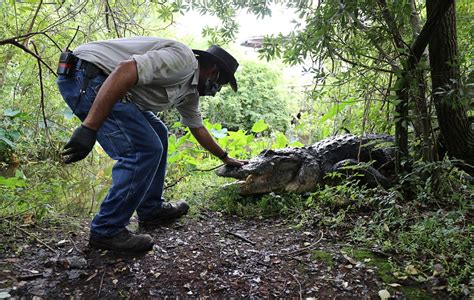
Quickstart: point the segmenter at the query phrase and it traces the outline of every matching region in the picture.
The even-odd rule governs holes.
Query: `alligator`
[[[326,138],[310,146],[302,147],[291,147],[275,150],[264,150],[256,157],[249,160],[248,164],[241,167],[234,167],[225,165],[216,170],[218,176],[235,178],[239,180],[228,185],[237,186],[240,194],[245,195],[255,195],[276,192],[291,192],[300,193],[313,192],[320,186],[327,184],[334,184],[340,182],[342,176],[326,176],[335,172],[348,176],[356,173],[360,175],[360,182],[372,187],[377,186],[387,188],[391,185],[388,176],[394,173],[394,138],[388,135],[374,134],[368,134],[361,137],[349,134],[345,134]]]

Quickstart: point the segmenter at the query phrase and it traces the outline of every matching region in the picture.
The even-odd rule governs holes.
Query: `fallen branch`
[[[57,254],[56,250],[55,250],[38,237],[32,233],[29,232],[22,228],[15,225],[10,222],[9,221],[10,225],[11,225],[25,234],[31,237],[32,237],[38,242],[46,247],[50,250],[55,254]]]
[[[23,281],[35,279],[41,277],[43,277],[43,273],[37,273],[39,274],[34,274],[20,275],[15,278],[19,281]]]
[[[322,240],[323,236],[323,231],[320,231],[321,235],[319,239],[315,242],[308,246],[288,253],[281,253],[278,255],[287,256],[293,256],[299,254],[300,254],[309,250],[313,250],[311,249],[316,245]]]
[[[104,277],[106,272],[105,268],[104,271],[102,275],[99,288],[97,296],[98,300],[100,297],[100,295],[103,284]]]
[[[224,231],[228,234],[236,237],[243,240],[244,241],[249,243],[253,245],[257,244],[255,243],[257,242],[252,241],[245,237],[237,233],[232,232],[228,231]]]
[[[295,280],[298,283],[299,287],[299,299],[303,299],[302,294],[303,290],[302,292],[302,286],[300,282],[293,273],[289,273]]]

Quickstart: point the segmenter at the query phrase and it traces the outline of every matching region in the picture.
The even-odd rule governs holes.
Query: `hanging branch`
[[[43,0],[40,0],[33,17],[30,23],[30,24],[29,28],[27,32],[30,33],[32,30],[37,17],[41,7],[43,3]],[[28,39],[25,39],[25,41],[23,43],[24,46],[27,46],[28,42]]]
[[[112,22],[113,20],[114,27],[117,37],[121,37],[120,36],[117,25],[114,15],[114,13],[111,8],[109,3],[108,0],[106,0],[106,5],[108,8],[108,10],[112,18]]]
[[[56,76],[57,76],[56,72],[45,62],[36,54],[29,49],[25,46],[20,43],[14,38],[9,38],[11,39],[1,40],[0,41],[0,45],[10,44],[15,46],[19,48],[25,52],[31,55],[41,62],[42,64],[48,68],[50,72]]]
[[[42,114],[46,135],[51,146],[53,145],[51,139],[48,126],[45,112],[44,95],[44,86],[43,82],[42,69],[41,62],[38,58],[37,62],[38,64],[38,74],[40,86],[40,103]],[[33,47],[37,56],[39,57],[38,51],[36,46],[34,42],[32,42]]]

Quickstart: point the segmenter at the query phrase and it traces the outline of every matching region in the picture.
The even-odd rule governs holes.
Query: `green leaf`
[[[224,128],[220,130],[214,129],[216,128],[211,128],[211,133],[214,137],[219,138],[217,139],[223,138],[227,136],[227,128]]]
[[[0,176],[0,186],[4,186],[12,188],[17,187],[23,187],[27,185],[24,179],[15,177],[9,178],[7,178]]]
[[[0,141],[2,141],[9,146],[9,147],[14,148],[16,147],[14,143],[4,136],[2,135],[0,135]]]
[[[265,122],[265,120],[261,119],[260,119],[253,125],[251,131],[255,133],[259,133],[267,129],[268,127],[268,126]]]
[[[323,115],[319,121],[319,123],[322,123],[329,119],[331,119],[336,115],[342,111],[346,106],[352,105],[356,102],[354,98],[349,98],[340,103],[338,103],[330,108],[327,113]]]
[[[8,108],[6,109],[5,109],[3,113],[5,115],[3,116],[14,117],[21,113],[21,111],[19,110],[13,110]]]
[[[287,145],[288,141],[286,137],[283,133],[279,132],[278,132],[274,135],[276,135],[275,141],[272,146],[273,149],[276,149],[285,147]]]

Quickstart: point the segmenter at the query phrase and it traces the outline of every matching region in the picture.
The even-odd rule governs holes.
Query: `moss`
[[[350,248],[346,247],[341,250],[351,257],[358,261],[364,261],[366,258],[371,260],[365,263],[366,265],[372,267],[376,267],[377,275],[381,278],[383,282],[388,284],[397,282],[397,279],[393,275],[392,271],[392,267],[389,261],[385,258],[377,257],[374,253],[369,250],[362,248]],[[409,299],[432,299],[432,295],[428,292],[419,287],[413,286],[401,286],[397,288],[389,288],[390,291],[397,291],[402,293],[405,298]]]
[[[311,259],[314,260],[327,264],[329,266],[334,266],[334,264],[333,255],[329,252],[328,252],[321,250],[312,250],[311,253]]]

